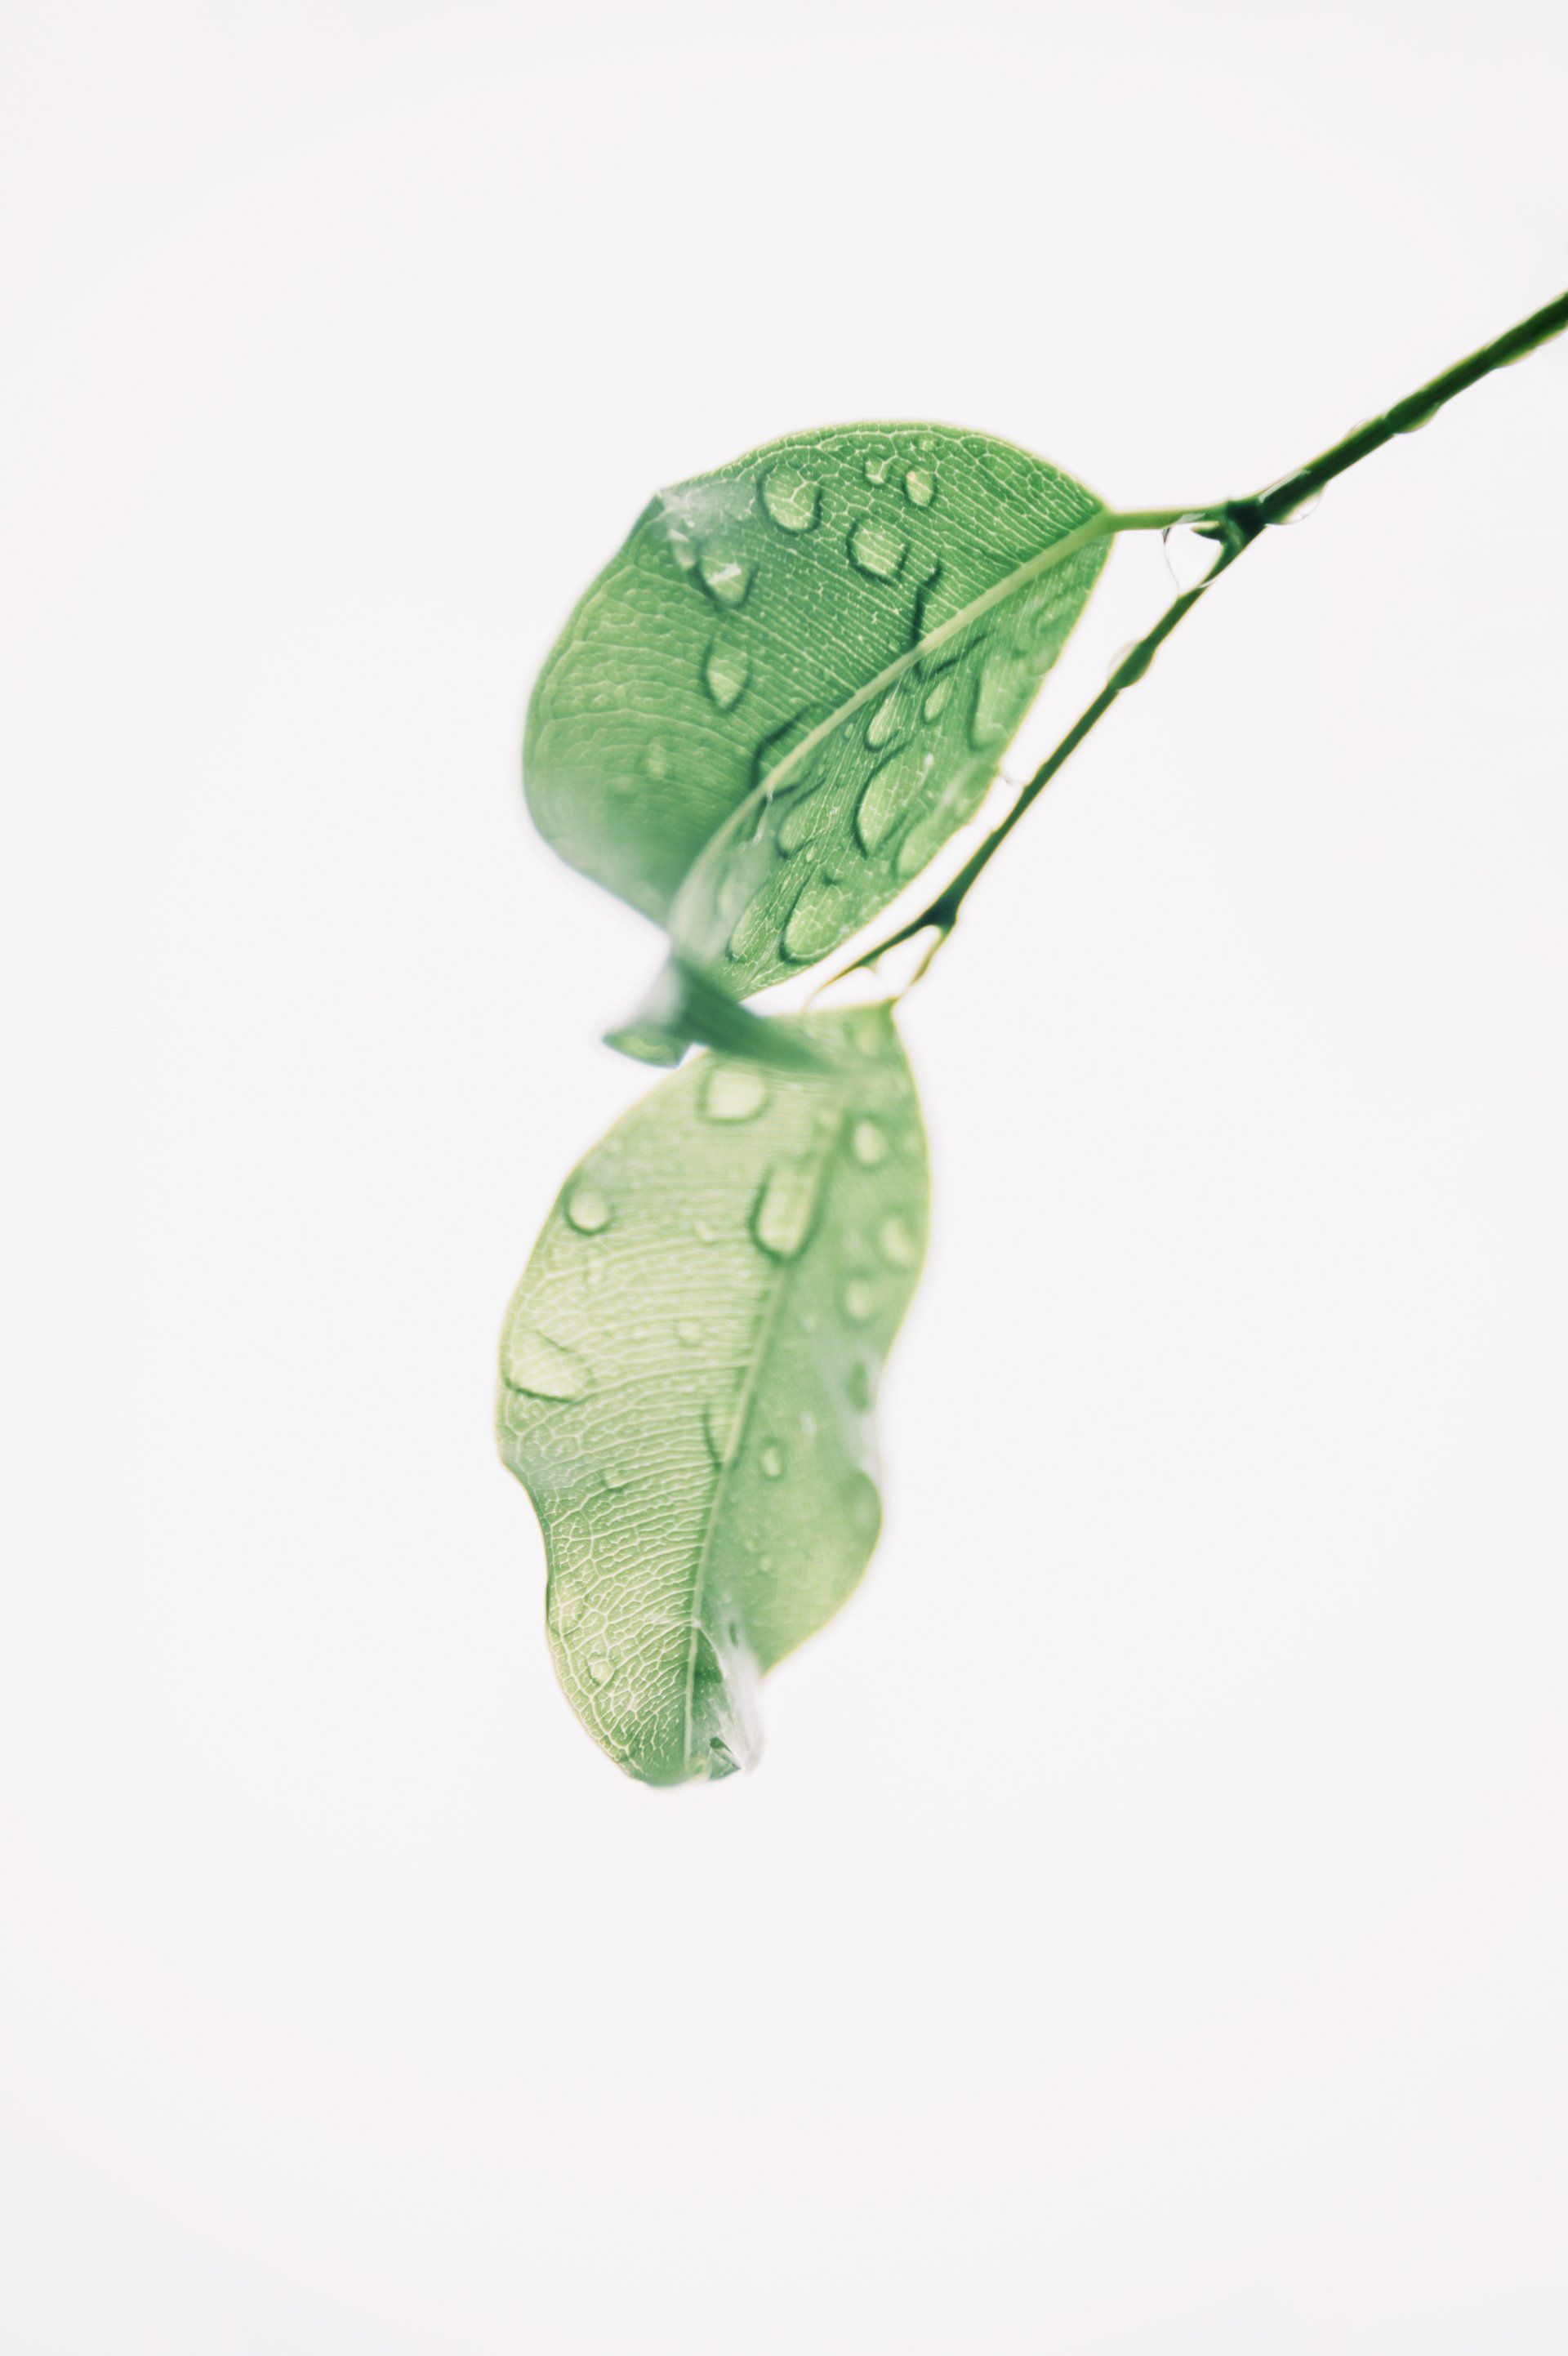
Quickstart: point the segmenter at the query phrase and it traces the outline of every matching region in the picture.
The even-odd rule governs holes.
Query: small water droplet
[[[978,676],[970,726],[971,741],[980,749],[1009,735],[1017,719],[1019,674],[1016,666],[1004,654],[993,653],[986,658]]]
[[[1305,519],[1315,511],[1321,502],[1322,486],[1304,486],[1297,496],[1289,496],[1295,477],[1287,476],[1270,486],[1259,497],[1266,498],[1286,494],[1284,503],[1271,519],[1275,526],[1288,526]]]
[[[607,1468],[602,1474],[603,1484],[606,1490],[615,1494],[622,1491],[629,1484],[630,1475],[626,1468],[618,1465]]]
[[[572,1226],[584,1234],[596,1234],[607,1226],[613,1216],[613,1208],[607,1196],[590,1185],[580,1185],[569,1196],[565,1205],[566,1217]]]
[[[783,463],[772,468],[762,482],[763,503],[771,519],[781,529],[792,532],[805,531],[817,523],[820,507],[820,488],[817,483],[790,463]]]
[[[916,1264],[918,1250],[916,1239],[904,1219],[897,1214],[891,1214],[883,1221],[878,1230],[877,1242],[883,1257],[891,1265],[903,1270],[911,1268]]]
[[[704,1245],[711,1244],[715,1240],[716,1232],[711,1222],[700,1217],[693,1222],[693,1233],[697,1240]]]
[[[857,522],[851,532],[848,546],[851,559],[861,572],[876,580],[886,581],[895,579],[908,553],[908,543],[901,534],[878,519],[867,517]]]
[[[752,1215],[752,1232],[758,1246],[774,1258],[789,1260],[800,1250],[808,1234],[816,1201],[816,1189],[811,1170],[798,1165],[782,1164],[768,1173],[758,1194]]]
[[[701,578],[711,594],[723,605],[733,608],[743,603],[750,584],[750,566],[742,559],[715,549],[703,549],[700,567]]]
[[[758,1072],[744,1066],[716,1063],[710,1066],[704,1080],[701,1107],[704,1118],[716,1122],[736,1122],[752,1119],[762,1110],[768,1100],[768,1084]]]
[[[843,1312],[854,1323],[865,1323],[875,1314],[877,1303],[876,1289],[868,1280],[853,1277],[845,1286],[843,1297]]]
[[[703,678],[707,691],[721,710],[727,711],[733,708],[744,692],[750,676],[750,658],[745,645],[721,629],[714,637],[709,647],[704,664]]]
[[[849,905],[848,896],[841,888],[818,876],[809,883],[792,910],[780,944],[784,957],[792,963],[811,964],[832,949],[852,927],[846,913]]]
[[[590,1658],[586,1665],[588,1676],[596,1684],[602,1685],[608,1682],[614,1672],[614,1663],[607,1655],[599,1655]]]
[[[657,780],[664,780],[670,775],[671,762],[668,749],[661,739],[655,738],[650,742],[644,753],[642,766],[648,775]]]
[[[885,1159],[888,1151],[887,1140],[883,1130],[871,1119],[862,1119],[854,1124],[851,1136],[852,1150],[856,1161],[865,1167],[874,1167]]]
[[[1108,683],[1113,683],[1119,688],[1128,687],[1144,677],[1152,665],[1155,649],[1145,642],[1135,641],[1125,644],[1112,658],[1107,673]]]
[[[951,671],[938,677],[927,693],[921,707],[923,718],[928,722],[936,720],[946,707],[950,698],[952,680]]]
[[[505,1369],[505,1379],[512,1389],[544,1400],[566,1402],[582,1399],[593,1388],[594,1377],[585,1361],[576,1352],[558,1344],[536,1328],[521,1327],[510,1336]]]
[[[845,1379],[846,1394],[852,1405],[862,1411],[867,1411],[872,1404],[874,1390],[871,1370],[865,1359],[856,1358],[852,1363]]]
[[[711,1402],[703,1411],[703,1430],[709,1451],[716,1466],[722,1470],[733,1462],[738,1449],[745,1420],[746,1394],[743,1387],[725,1402]]]
[[[693,1347],[702,1341],[703,1329],[700,1322],[693,1319],[684,1319],[678,1322],[675,1328],[677,1338],[683,1346]]]
[[[874,1537],[879,1526],[881,1515],[881,1501],[875,1484],[866,1473],[857,1472],[852,1474],[845,1484],[843,1499],[844,1513],[859,1536],[865,1540]]]
[[[777,1479],[782,1476],[786,1469],[786,1458],[783,1451],[777,1443],[770,1443],[763,1448],[758,1460],[762,1472],[768,1479]]]
[[[912,504],[921,508],[929,506],[934,498],[937,486],[934,473],[930,467],[922,465],[910,467],[906,474],[904,486],[907,496]]]
[[[698,562],[698,551],[693,541],[681,527],[671,523],[667,526],[667,538],[672,557],[680,569],[688,573],[694,570]]]
[[[886,483],[895,461],[891,450],[885,449],[865,456],[864,463],[864,474],[867,482],[877,487]]]

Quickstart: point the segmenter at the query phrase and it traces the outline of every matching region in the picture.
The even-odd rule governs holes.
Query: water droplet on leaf
[[[566,1204],[566,1215],[571,1225],[583,1234],[595,1234],[603,1230],[613,1218],[613,1208],[607,1197],[590,1185],[581,1185],[569,1195]]]
[[[772,468],[762,482],[763,503],[771,519],[781,529],[795,533],[813,528],[819,519],[820,487],[795,466],[785,463]]]
[[[752,1231],[758,1247],[777,1259],[793,1258],[805,1241],[815,1205],[816,1189],[811,1170],[800,1166],[783,1164],[769,1173],[759,1192],[753,1212]]]
[[[718,603],[729,607],[736,607],[744,601],[751,578],[749,566],[741,559],[714,551],[704,550],[701,561],[701,576],[706,587]]]
[[[567,1402],[582,1399],[593,1389],[594,1376],[585,1361],[575,1352],[552,1340],[537,1328],[523,1327],[514,1332],[510,1340],[504,1373],[510,1388],[543,1400]]]
[[[793,963],[811,964],[832,949],[846,933],[845,913],[848,905],[846,893],[823,878],[813,878],[796,904],[785,929],[781,945],[783,956]]]
[[[855,1123],[850,1138],[854,1159],[864,1166],[874,1167],[885,1159],[888,1151],[887,1140],[882,1130],[871,1119],[862,1119]]]
[[[768,1101],[768,1084],[759,1073],[743,1066],[714,1063],[705,1076],[701,1108],[705,1118],[714,1122],[735,1122],[751,1119],[760,1112]]]
[[[911,503],[921,508],[929,506],[936,495],[936,480],[933,471],[927,466],[916,466],[908,469],[905,477],[905,492]]]
[[[897,1214],[891,1214],[883,1221],[878,1230],[878,1245],[884,1258],[890,1265],[902,1269],[913,1268],[918,1257],[918,1247],[915,1238],[905,1220]]]
[[[939,676],[927,692],[922,706],[922,717],[928,721],[933,721],[939,717],[950,699],[952,680],[950,671]]]
[[[683,1346],[693,1347],[701,1342],[703,1330],[699,1321],[693,1319],[684,1319],[678,1322],[675,1329],[678,1340]]]
[[[614,1663],[607,1656],[601,1655],[591,1657],[586,1664],[588,1676],[596,1684],[602,1685],[608,1682],[613,1674]]]
[[[872,1283],[863,1278],[853,1278],[845,1286],[843,1297],[843,1312],[854,1323],[865,1323],[875,1314],[877,1303],[876,1290]]]
[[[786,1468],[786,1459],[782,1449],[775,1443],[768,1443],[761,1451],[759,1461],[761,1471],[768,1479],[777,1479],[782,1476]]]
[[[750,657],[744,644],[722,631],[715,635],[709,647],[704,665],[703,678],[707,691],[721,710],[731,710],[744,692],[750,676]]]
[[[908,552],[908,544],[903,536],[876,518],[863,518],[854,528],[849,540],[849,554],[859,570],[872,578],[884,581],[895,579]]]

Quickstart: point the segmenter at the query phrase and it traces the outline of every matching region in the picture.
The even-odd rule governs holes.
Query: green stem
[[[1149,631],[1122,656],[1102,689],[1029,779],[1008,812],[921,913],[869,950],[851,968],[873,966],[896,947],[930,930],[931,946],[912,980],[918,980],[955,926],[968,893],[1024,815],[1126,689],[1146,674],[1155,652],[1219,578],[1266,529],[1294,517],[1332,480],[1393,438],[1423,426],[1454,397],[1497,369],[1515,362],[1568,327],[1568,294],[1563,294],[1289,474],[1254,495],[1199,509],[1133,511],[1113,517],[1114,530],[1165,529],[1187,522],[1218,542],[1222,552],[1205,580],[1177,596]]]

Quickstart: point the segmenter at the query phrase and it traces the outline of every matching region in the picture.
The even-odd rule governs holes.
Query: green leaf
[[[567,860],[648,913],[670,921],[679,948],[698,964],[724,965],[727,986],[741,996],[827,955],[897,893],[973,810],[1090,592],[1109,546],[1109,514],[1089,490],[1043,460],[992,437],[928,425],[869,425],[791,436],[657,496],[578,606],[540,674],[531,703],[523,762],[530,806],[541,831]]]
[[[861,1577],[880,1525],[872,1408],[886,1354],[913,1290],[925,1243],[929,1173],[914,1084],[887,1005],[791,1020],[824,1063],[820,1072],[784,1073],[703,1055],[653,1089],[576,1168],[551,1214],[509,1312],[502,1342],[499,1434],[503,1458],[529,1491],[541,1518],[549,1562],[548,1629],[561,1683],[585,1727],[628,1773],[655,1784],[729,1774],[757,1756],[756,1679],[831,1617]]]

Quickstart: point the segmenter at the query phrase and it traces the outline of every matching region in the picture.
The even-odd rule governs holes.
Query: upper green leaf
[[[779,1023],[810,1042],[823,1068],[790,1074],[704,1055],[664,1082],[623,1119],[574,1172],[549,1218],[510,1310],[503,1337],[498,1432],[504,1459],[528,1489],[541,1517],[549,1561],[548,1627],[561,1683],[590,1733],[628,1772],[657,1784],[729,1773],[756,1756],[755,1679],[829,1618],[862,1575],[880,1523],[872,1410],[884,1361],[913,1289],[925,1244],[929,1176],[914,1085],[888,1007]]]
[[[1043,460],[992,437],[927,425],[884,425],[794,435],[657,496],[573,616],[534,686],[525,744],[525,781],[535,823],[564,857],[650,914],[668,919],[682,954],[723,972],[739,996],[825,956],[886,904],[972,812],[1092,588],[1109,545],[1106,510],[1085,487]]]

